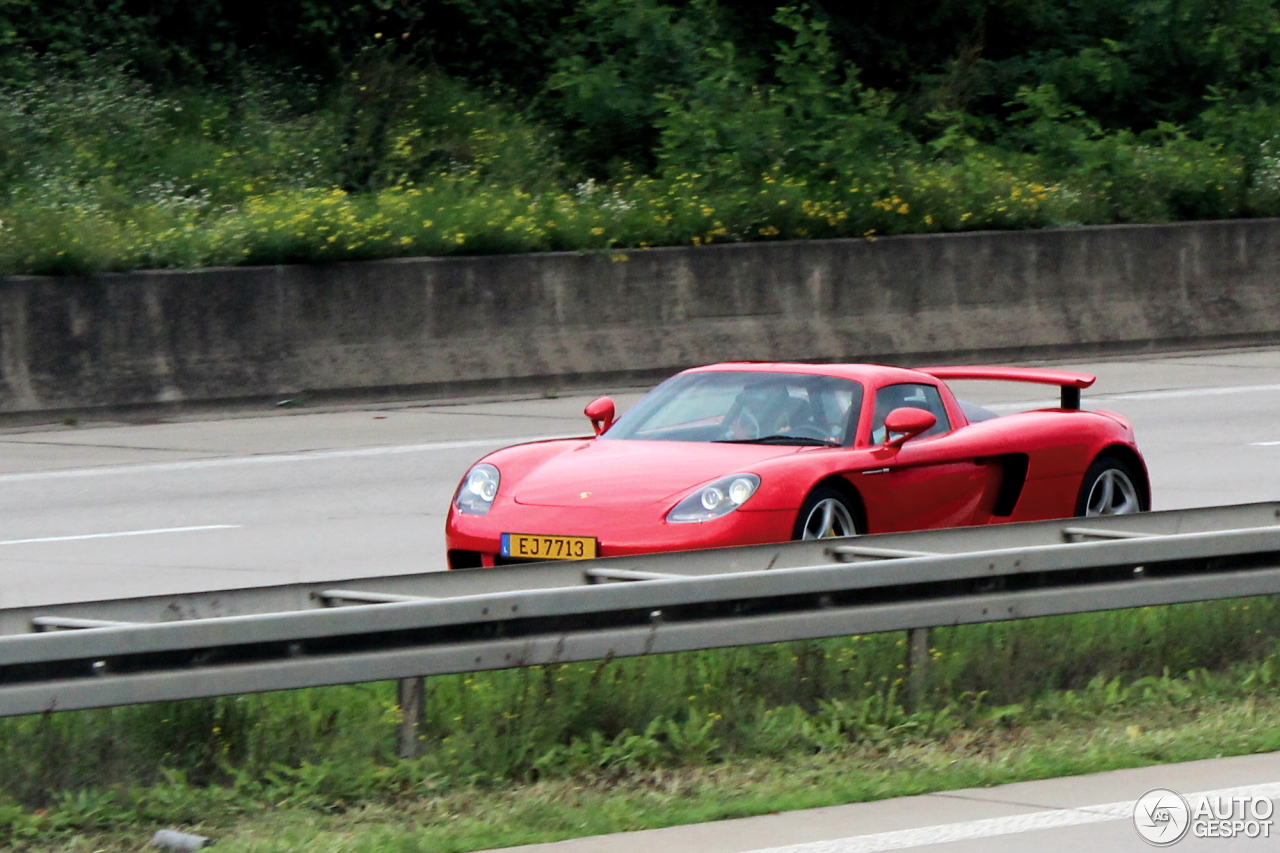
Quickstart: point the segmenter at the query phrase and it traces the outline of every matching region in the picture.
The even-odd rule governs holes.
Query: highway
[[[0,432],[0,593],[0,608],[244,586],[418,572],[443,568],[443,522],[452,491],[470,463],[489,450],[524,439],[583,434],[590,428],[580,412],[592,394],[555,398],[433,404],[383,404],[318,411],[279,409],[137,424],[110,422]],[[1084,395],[1085,407],[1106,408],[1131,418],[1152,474],[1155,509],[1280,499],[1280,348],[1193,353],[1054,365],[1098,374],[1098,383]],[[998,383],[955,383],[961,397],[1004,411],[1054,402],[1056,389]],[[639,398],[639,389],[601,389],[612,393],[622,410]]]
[[[454,486],[470,464],[485,452],[516,441],[587,433],[582,408],[592,395],[443,404],[405,403],[339,407],[321,410],[276,408],[140,423],[91,421],[79,426],[0,429],[0,608],[314,580],[329,580],[443,569],[443,521]],[[873,850],[1004,851],[1146,850],[1127,817],[1114,817],[1148,788],[1163,784],[1188,793],[1249,785],[1270,799],[1280,779],[1280,762],[1270,756],[1013,786],[984,792],[959,792],[731,822],[534,847],[540,851],[723,851],[727,853],[865,853]],[[1114,410],[1132,419],[1147,459],[1158,509],[1280,499],[1280,348],[1184,353],[1053,364],[1099,374],[1098,384],[1084,394],[1085,407]],[[1056,389],[992,383],[956,383],[961,397],[1004,412],[1056,403]],[[1185,840],[1176,850],[1273,850],[1275,842]],[[624,409],[639,397],[640,389],[603,389]]]
[[[118,424],[13,432],[0,437],[0,563],[8,582],[0,589],[0,607],[398,573],[444,569],[443,521],[455,484],[476,457],[510,442],[590,430],[580,411],[584,403],[576,398],[442,406],[375,407],[314,413],[286,411],[140,425]]]

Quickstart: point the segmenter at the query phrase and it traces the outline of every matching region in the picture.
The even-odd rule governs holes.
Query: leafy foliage
[[[213,0],[166,6],[123,0],[0,1],[0,272],[54,273],[154,267],[589,248],[633,249],[673,244],[1280,214],[1280,0],[1043,0],[929,0],[785,6],[751,0],[445,0],[430,7],[394,0],[357,5],[291,0],[259,9]]]

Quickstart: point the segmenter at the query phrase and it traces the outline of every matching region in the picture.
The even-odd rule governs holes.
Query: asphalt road
[[[286,410],[144,424],[110,423],[0,433],[0,608],[162,593],[415,572],[443,568],[443,521],[457,480],[480,454],[508,443],[539,437],[586,434],[583,396],[441,405],[398,404],[325,411]],[[1003,851],[1123,851],[1147,849],[1123,811],[1150,786],[1167,785],[1186,793],[1257,784],[1268,798],[1280,780],[1280,758],[1249,758],[890,801],[539,847],[548,852],[657,850],[738,853],[867,853],[874,850]],[[1280,499],[1280,349],[1252,349],[1059,364],[1100,375],[1084,405],[1119,412],[1132,419],[1150,466],[1156,509]],[[1055,402],[1052,388],[1036,401],[1028,386],[960,382],[961,397],[1005,411]],[[1175,848],[1189,850],[1275,850],[1276,841],[1187,839]],[[639,397],[634,388],[613,394],[622,409]]]
[[[144,424],[105,423],[0,432],[0,608],[312,580],[337,579],[443,569],[443,521],[455,484],[476,457],[505,444],[539,437],[584,434],[589,427],[581,412],[589,396],[442,405],[398,404],[316,412],[286,410]],[[1085,405],[1119,412],[1132,419],[1151,471],[1156,509],[1280,499],[1280,349],[1251,349],[1060,365],[1099,374],[1095,388],[1085,392]],[[957,383],[960,396],[1005,411],[1055,400],[1056,389],[991,383]],[[621,410],[638,398],[637,389],[614,389]]]

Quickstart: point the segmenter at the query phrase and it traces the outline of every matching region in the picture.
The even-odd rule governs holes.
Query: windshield
[[[600,437],[604,439],[623,439],[845,446],[851,444],[862,399],[862,385],[847,379],[814,375],[740,371],[681,374],[654,388]]]

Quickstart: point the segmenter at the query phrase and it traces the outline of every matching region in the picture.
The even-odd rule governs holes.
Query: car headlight
[[[460,511],[468,514],[483,515],[488,513],[496,496],[500,482],[500,475],[497,468],[487,463],[483,463],[474,466],[468,473],[459,488],[455,501],[455,507]]]
[[[727,476],[699,488],[680,501],[667,515],[666,521],[673,523],[701,522],[722,517],[735,510],[743,504],[755,493],[761,481],[757,475],[745,473]]]

